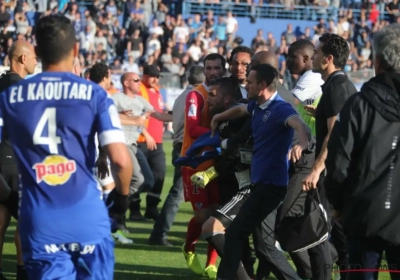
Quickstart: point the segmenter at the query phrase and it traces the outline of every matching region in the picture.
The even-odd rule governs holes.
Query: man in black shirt
[[[0,172],[8,186],[12,187],[12,193],[8,200],[4,203],[0,203],[0,252],[2,252],[4,241],[5,233],[10,221],[11,213],[15,219],[18,211],[18,195],[15,194],[18,190],[18,172],[15,158],[11,144],[8,139],[7,134],[6,130],[0,145]],[[8,55],[10,62],[10,71],[0,77],[0,93],[12,85],[17,83],[25,78],[29,74],[33,74],[37,63],[36,56],[33,46],[26,41],[16,41],[10,48]],[[17,251],[17,280],[27,279],[27,277],[23,264],[21,248],[20,246],[18,233],[16,230],[15,239]],[[0,280],[5,279],[0,269]]]
[[[329,211],[330,207],[327,202],[323,183],[325,176],[325,163],[328,153],[327,145],[332,130],[338,115],[347,99],[357,91],[352,82],[348,79],[343,70],[349,56],[349,48],[346,40],[337,35],[326,33],[319,38],[319,43],[314,51],[313,60],[313,72],[320,73],[322,78],[325,82],[322,86],[322,95],[317,108],[307,104],[305,108],[311,115],[315,116],[316,137],[315,162],[311,171],[303,181],[303,190],[308,190],[318,188],[320,192],[322,201],[326,210]],[[345,239],[341,224],[335,219],[332,225],[332,241],[338,253],[338,265],[346,267],[347,259],[347,253]],[[341,274],[343,280],[345,275]]]

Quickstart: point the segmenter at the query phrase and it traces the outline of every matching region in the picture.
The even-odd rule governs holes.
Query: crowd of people
[[[119,74],[126,72],[141,72],[146,65],[157,65],[166,78],[161,80],[164,86],[182,88],[186,87],[189,70],[193,65],[202,65],[205,56],[211,53],[218,53],[228,59],[233,48],[243,43],[241,36],[245,30],[240,29],[236,16],[229,10],[224,14],[215,15],[212,9],[202,15],[198,14],[182,17],[180,1],[154,1],[150,0],[140,1],[102,1],[98,0],[79,5],[74,1],[45,1],[37,3],[33,1],[12,1],[3,3],[0,12],[1,33],[0,38],[1,51],[0,60],[3,65],[9,65],[7,53],[14,40],[23,39],[35,44],[34,24],[40,16],[49,14],[62,13],[73,21],[80,47],[79,58],[83,68],[89,68],[97,62],[109,63],[112,73]],[[295,82],[297,77],[292,77],[285,67],[289,45],[296,39],[305,38],[315,42],[322,33],[329,32],[337,34],[348,40],[351,50],[345,71],[356,71],[362,69],[372,69],[370,41],[374,33],[392,22],[397,22],[398,4],[390,2],[380,12],[381,3],[375,4],[356,16],[351,10],[341,10],[337,19],[322,17],[316,25],[299,31],[292,26],[279,38],[274,38],[273,33],[266,30],[259,30],[251,45],[253,51],[267,50],[274,51],[280,56],[279,70],[285,77],[290,88]],[[381,18],[384,11],[390,16]]]

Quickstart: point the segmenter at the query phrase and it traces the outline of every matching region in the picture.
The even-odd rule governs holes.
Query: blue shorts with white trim
[[[50,244],[30,249],[23,252],[24,260],[27,273],[30,279],[35,279],[48,280],[52,279],[65,280],[73,280],[77,279],[82,280],[97,279],[112,280],[114,273],[114,243],[111,237],[107,236],[106,238],[92,242],[80,243],[54,244]]]

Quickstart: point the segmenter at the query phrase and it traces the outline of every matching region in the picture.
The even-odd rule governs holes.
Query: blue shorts
[[[114,243],[110,235],[105,238],[92,242],[82,243],[54,244],[33,248],[28,251],[24,249],[23,254],[26,270],[30,279],[39,279],[44,280],[59,279],[57,280],[93,279],[112,280],[114,275]]]

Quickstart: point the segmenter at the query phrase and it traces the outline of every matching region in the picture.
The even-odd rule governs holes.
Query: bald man
[[[253,56],[251,61],[251,65],[265,64],[269,64],[278,70],[278,66],[279,64],[278,60],[278,56],[272,52],[268,51],[260,51]],[[278,88],[277,90],[279,94],[285,101],[289,103],[295,108],[296,108],[295,98],[292,93],[281,84]]]
[[[7,134],[5,133],[5,140],[0,143],[0,174],[3,176],[5,183],[0,185],[0,197],[8,197],[5,202],[0,203],[0,266],[1,264],[1,258],[4,241],[5,233],[10,221],[11,214],[17,219],[18,205],[18,197],[17,193],[18,189],[18,171],[12,147]],[[9,50],[8,55],[10,63],[10,70],[0,77],[0,93],[12,85],[17,83],[25,78],[26,76],[34,73],[37,62],[35,51],[33,46],[27,41],[18,40],[12,44]],[[23,263],[18,231],[16,231],[14,236],[17,252],[17,280],[27,279],[27,277]],[[0,278],[2,273],[0,268]],[[11,189],[11,193],[8,187],[9,186]]]

